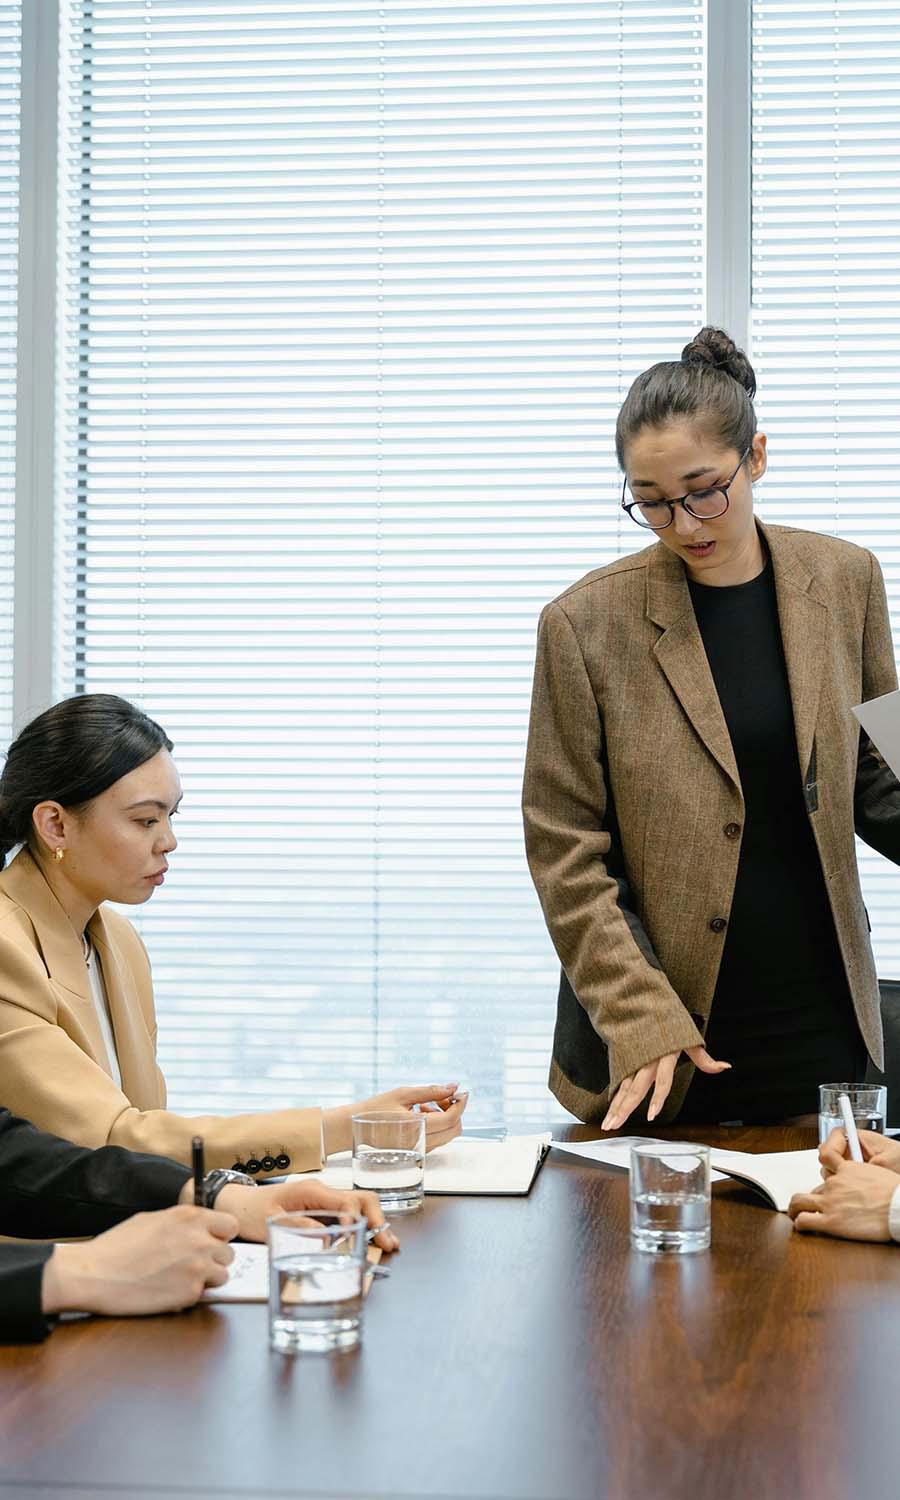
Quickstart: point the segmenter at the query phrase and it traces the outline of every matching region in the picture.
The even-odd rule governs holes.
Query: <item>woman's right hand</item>
[[[194,1304],[207,1286],[221,1286],[228,1278],[228,1267],[235,1254],[228,1243],[238,1232],[238,1222],[231,1214],[190,1206],[178,1206],[166,1210],[137,1214],[91,1241],[58,1244],[44,1267],[42,1286],[42,1310],[48,1314],[70,1311],[92,1312],[114,1316],[177,1311]]]
[[[648,1121],[655,1119],[669,1094],[680,1052],[672,1052],[657,1059],[621,1081],[600,1128],[607,1130],[616,1130],[622,1125],[643,1100],[652,1086],[653,1092],[647,1115]],[[702,1072],[716,1074],[730,1069],[731,1063],[715,1061],[702,1044],[685,1050],[685,1054]]]
[[[900,1143],[875,1132],[859,1129],[858,1134],[864,1161],[880,1166],[900,1175]],[[818,1150],[823,1179],[834,1175],[842,1164],[849,1159],[849,1149],[844,1131],[840,1128],[835,1128]]]
[[[326,1155],[349,1149],[351,1145],[351,1119],[354,1114],[377,1111],[400,1111],[411,1114],[417,1109],[423,1114],[426,1126],[426,1152],[446,1144],[461,1133],[462,1119],[468,1100],[467,1093],[457,1097],[457,1085],[403,1086],[362,1101],[322,1112]]]

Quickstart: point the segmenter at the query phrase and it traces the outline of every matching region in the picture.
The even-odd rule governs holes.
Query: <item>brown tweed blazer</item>
[[[711,1008],[738,866],[744,805],[734,756],[679,559],[660,542],[588,575],[547,606],[541,615],[523,797],[527,854],[549,930],[563,967],[549,1086],[563,1105],[583,1120],[600,1120],[619,1081],[659,1056],[702,1043]],[[853,830],[879,851],[900,863],[900,785],[860,729],[850,707],[895,689],[897,680],[883,581],[875,557],[855,545],[812,532],[759,524],[772,561],[797,737],[798,765],[860,1030],[871,1057],[882,1066],[882,1040],[878,988],[857,869]],[[662,1119],[676,1118],[694,1068],[682,1058]]]

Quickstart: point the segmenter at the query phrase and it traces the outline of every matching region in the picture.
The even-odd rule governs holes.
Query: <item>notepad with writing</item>
[[[201,1299],[206,1302],[267,1302],[269,1293],[268,1246],[260,1243],[236,1242],[232,1247],[235,1253],[229,1268],[229,1280],[221,1286],[206,1288]],[[382,1253],[379,1247],[369,1245],[367,1256],[370,1264],[377,1264]],[[363,1292],[367,1293],[373,1280],[372,1276],[367,1276]]]
[[[462,1195],[523,1196],[528,1193],[550,1144],[551,1134],[511,1135],[500,1141],[459,1137],[425,1156],[425,1194]],[[330,1157],[327,1167],[316,1175],[330,1186],[344,1188],[352,1187],[352,1172],[349,1152]]]

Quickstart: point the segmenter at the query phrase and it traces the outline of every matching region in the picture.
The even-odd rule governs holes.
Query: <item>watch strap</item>
[[[213,1208],[220,1193],[226,1185],[234,1184],[254,1187],[258,1185],[251,1175],[232,1170],[219,1168],[208,1172],[203,1179],[203,1193],[204,1207]]]

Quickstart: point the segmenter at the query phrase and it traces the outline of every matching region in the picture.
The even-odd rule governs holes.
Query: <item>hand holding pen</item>
[[[900,1141],[893,1140],[873,1131],[856,1129],[863,1161],[883,1167],[900,1175]],[[823,1178],[833,1176],[849,1159],[847,1139],[844,1129],[838,1127],[832,1130],[825,1142],[818,1148]]]

